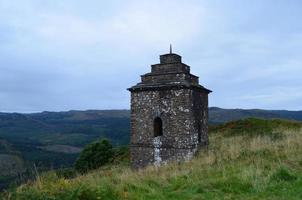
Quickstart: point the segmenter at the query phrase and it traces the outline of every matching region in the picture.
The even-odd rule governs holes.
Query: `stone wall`
[[[132,165],[134,168],[143,167],[152,164],[158,165],[170,161],[181,161],[191,159],[200,146],[199,135],[202,135],[202,144],[207,144],[207,131],[203,126],[207,121],[207,105],[206,94],[197,90],[186,88],[181,89],[176,89],[133,92],[131,96],[131,128],[132,126],[131,149]],[[163,124],[163,136],[154,137],[153,122],[156,117],[161,117]]]

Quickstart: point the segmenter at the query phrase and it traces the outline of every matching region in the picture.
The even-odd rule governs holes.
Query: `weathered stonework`
[[[160,56],[160,64],[152,65],[152,72],[141,76],[142,81],[136,85],[128,89],[131,93],[131,163],[134,168],[140,168],[152,164],[157,166],[172,161],[185,161],[191,159],[200,147],[208,145],[208,95],[211,91],[199,85],[198,77],[190,74],[190,67],[181,62],[181,56],[171,53]]]

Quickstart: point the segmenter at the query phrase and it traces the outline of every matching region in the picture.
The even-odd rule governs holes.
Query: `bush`
[[[75,169],[80,172],[83,173],[87,172],[89,170],[96,169],[110,162],[113,157],[114,154],[112,145],[108,140],[104,139],[92,143],[86,146],[80,154],[79,158],[76,160],[75,165]]]

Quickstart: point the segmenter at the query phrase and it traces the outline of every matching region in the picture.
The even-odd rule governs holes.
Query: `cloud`
[[[292,101],[293,102],[301,100],[302,96],[302,87],[300,86],[290,87],[280,86],[276,86],[274,87],[264,88],[257,91],[254,91],[249,94],[246,94],[240,97],[241,101],[245,102],[249,102],[250,106],[257,105],[268,108],[272,109],[276,109],[276,106],[281,105],[279,104],[284,105],[288,104],[288,109],[292,109],[295,107],[292,105]]]
[[[113,32],[114,37],[119,38],[122,40],[127,40],[130,38],[131,42],[138,41],[135,43],[145,43],[149,44],[156,43],[181,42],[186,42],[192,37],[197,36],[204,22],[203,21],[204,9],[199,5],[193,4],[189,2],[177,1],[182,3],[173,3],[170,1],[161,1],[149,2],[143,1],[143,3],[135,3],[128,6],[122,11],[107,22],[107,27],[111,36]]]
[[[41,13],[36,16],[36,26],[32,28],[33,35],[39,37],[48,42],[60,44],[64,48],[99,45],[107,48],[111,46],[128,49],[139,48],[150,46],[160,46],[164,44],[175,43],[179,44],[189,42],[196,38],[200,32],[203,23],[204,15],[204,10],[200,5],[178,0],[176,4],[169,1],[157,1],[152,2],[148,1],[133,2],[115,11],[108,17],[102,18],[96,17],[92,19],[84,16],[78,16],[71,13]],[[24,24],[23,27],[28,27],[28,24]]]
[[[209,98],[211,106],[254,108],[280,108],[302,109],[298,102],[301,97],[299,91],[301,83],[302,24],[297,23],[302,17],[299,9],[300,1],[283,2],[270,0],[264,1],[243,2],[235,0],[225,1],[195,0],[190,1],[180,0],[156,0],[152,1],[142,0],[85,1],[60,0],[46,1],[42,0],[14,1],[0,0],[0,103],[0,110],[19,111],[60,110],[76,109],[129,108],[129,94],[125,89],[139,81],[139,75],[148,72],[151,64],[158,62],[158,55],[167,52],[169,44],[172,43],[176,52],[182,54],[184,62],[192,66],[192,72],[200,77],[201,83],[214,91]]]

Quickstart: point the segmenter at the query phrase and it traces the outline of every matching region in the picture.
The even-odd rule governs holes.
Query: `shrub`
[[[113,157],[113,149],[112,145],[108,140],[104,139],[92,143],[86,146],[80,154],[79,158],[76,160],[75,165],[75,169],[80,172],[83,173],[87,172],[89,170],[96,169],[108,163]]]

